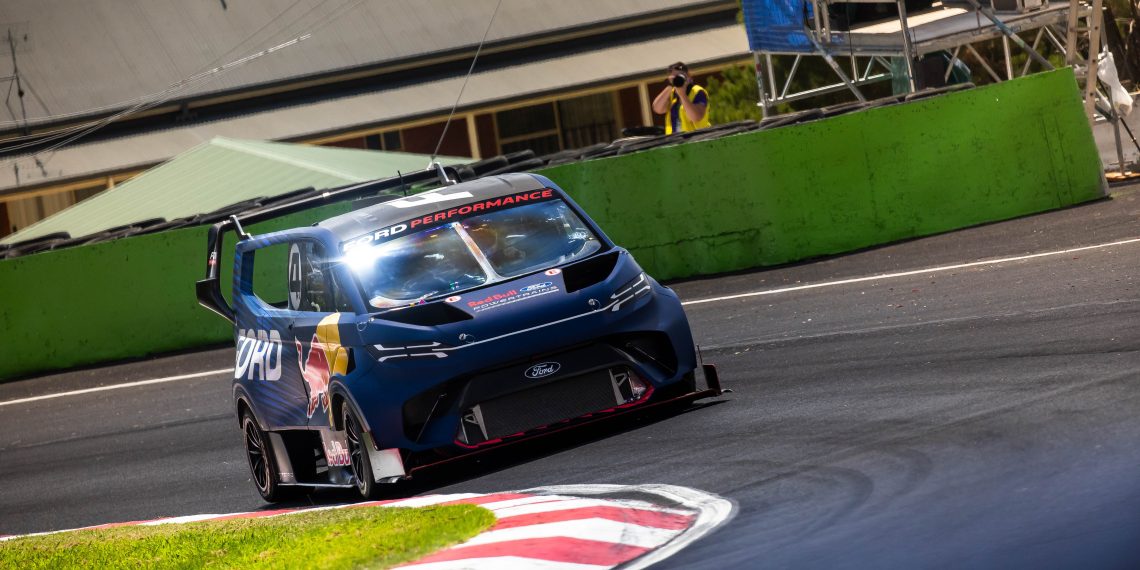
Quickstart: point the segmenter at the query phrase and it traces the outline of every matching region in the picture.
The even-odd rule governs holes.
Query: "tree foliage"
[[[754,69],[745,65],[738,65],[724,69],[721,74],[721,78],[713,77],[709,78],[707,88],[710,94],[709,118],[712,124],[720,124],[747,119],[759,120],[763,117],[759,105],[759,93]]]

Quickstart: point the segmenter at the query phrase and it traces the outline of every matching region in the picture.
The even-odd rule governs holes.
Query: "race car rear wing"
[[[426,170],[329,190],[320,194],[293,202],[232,216],[211,226],[208,232],[206,278],[196,282],[196,294],[199,304],[233,323],[235,319],[234,311],[222,294],[219,276],[219,269],[225,232],[234,231],[239,240],[250,239],[250,235],[243,230],[243,225],[254,224],[321,206],[369,196],[388,190],[406,188],[410,185],[438,181],[441,185],[453,184],[457,177],[453,169],[444,169],[435,163]]]

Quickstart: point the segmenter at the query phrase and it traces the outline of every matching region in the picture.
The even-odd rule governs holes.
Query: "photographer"
[[[708,95],[705,89],[693,83],[688,67],[683,62],[678,62],[668,67],[668,77],[666,86],[655,98],[652,104],[653,111],[658,114],[667,115],[665,127],[666,134],[677,132],[687,132],[710,126],[708,115]]]

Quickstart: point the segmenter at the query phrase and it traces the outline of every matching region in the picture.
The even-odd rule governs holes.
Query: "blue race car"
[[[199,302],[235,323],[236,354],[233,391],[253,479],[264,499],[275,502],[304,487],[355,487],[366,499],[376,496],[382,484],[409,477],[414,471],[443,461],[666,402],[689,401],[722,393],[712,365],[700,365],[687,320],[676,295],[645,274],[627,251],[613,244],[571,199],[550,180],[534,174],[511,174],[460,183],[362,208],[306,227],[250,236],[241,225],[312,207],[316,201],[226,220],[211,227],[207,279],[198,283]],[[236,231],[232,308],[220,294],[218,268],[223,232]]]

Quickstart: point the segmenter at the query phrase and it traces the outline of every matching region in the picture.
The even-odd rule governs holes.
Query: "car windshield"
[[[503,280],[585,257],[599,250],[601,245],[585,223],[562,200],[550,200],[501,210],[438,226],[377,245],[354,248],[344,258],[358,277],[372,307],[382,309],[405,305]]]

